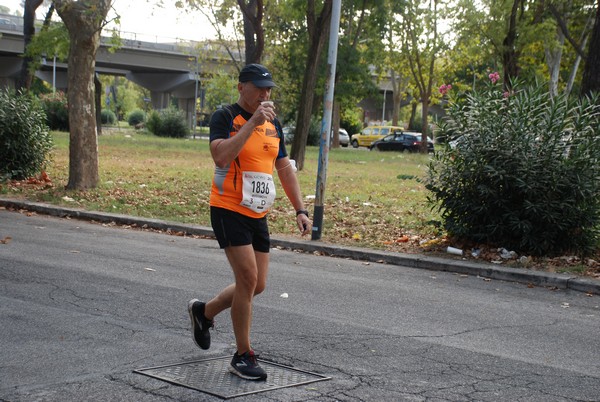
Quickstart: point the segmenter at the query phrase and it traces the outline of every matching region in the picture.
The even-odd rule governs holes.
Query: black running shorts
[[[270,239],[266,215],[264,218],[252,218],[226,209],[210,206],[212,227],[221,249],[230,246],[239,246],[252,244],[254,251],[269,253],[270,245]]]

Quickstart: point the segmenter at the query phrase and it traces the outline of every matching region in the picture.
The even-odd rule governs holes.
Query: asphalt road
[[[273,249],[268,289],[255,300],[253,345],[262,358],[332,377],[327,381],[241,397],[235,400],[323,401],[600,401],[600,297],[572,290],[557,290],[466,275],[313,255]],[[216,397],[134,373],[133,369],[233,353],[233,336],[228,313],[218,317],[210,351],[200,351],[191,340],[186,306],[190,298],[208,299],[232,280],[224,255],[213,240],[173,236],[82,221],[0,210],[0,260],[0,401],[213,401]]]

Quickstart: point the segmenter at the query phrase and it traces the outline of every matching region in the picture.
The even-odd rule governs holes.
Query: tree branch
[[[569,33],[568,28],[564,20],[559,12],[553,4],[549,2],[548,7],[552,14],[555,18],[559,26],[565,37],[572,46],[577,53],[583,60],[587,60],[587,56],[584,52],[580,45],[573,39]],[[586,26],[587,29],[587,23]]]

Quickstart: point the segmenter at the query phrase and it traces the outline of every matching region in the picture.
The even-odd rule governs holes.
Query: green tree
[[[372,77],[372,69],[383,71],[389,63],[384,54],[384,42],[386,32],[391,33],[389,25],[395,10],[402,2],[379,0],[362,1],[347,1],[342,7],[335,88],[335,96],[332,125],[334,136],[333,146],[338,146],[338,130],[343,110],[353,110],[362,99],[379,97],[378,88]]]
[[[302,171],[305,155],[305,149],[309,133],[310,125],[314,102],[315,89],[318,75],[318,68],[329,32],[330,23],[332,8],[332,0],[324,0],[319,12],[315,0],[307,0],[305,25],[308,33],[308,49],[298,107],[298,113],[294,137],[290,154],[291,158],[296,160],[298,169]]]
[[[222,105],[235,103],[238,97],[237,86],[237,76],[222,74],[213,75],[206,85],[206,99],[205,104],[206,110],[202,110],[209,113],[216,109]]]
[[[569,92],[582,75],[578,70],[580,60],[586,57],[584,49],[593,20],[594,0],[570,0],[559,2],[536,0],[482,0],[476,3],[468,0],[459,0],[452,9],[453,20],[451,29],[455,34],[455,45],[448,55],[457,77],[456,83],[472,83],[473,88],[480,77],[493,71],[500,71],[507,86],[511,78],[516,77],[529,81],[540,80],[547,81],[553,94],[563,90]],[[468,81],[462,78],[470,77]]]
[[[100,75],[99,79],[101,86],[106,89],[102,95],[105,107],[115,113],[119,120],[123,120],[129,113],[137,109],[144,109],[145,105],[144,98],[146,95],[143,88],[133,82],[118,76]]]
[[[391,119],[393,127],[400,125],[400,107],[404,96],[408,93],[410,85],[412,81],[412,76],[406,54],[397,46],[397,42],[402,43],[401,37],[396,34],[401,32],[401,19],[395,18],[404,12],[405,4],[392,1],[389,6],[390,10],[386,25],[386,47],[383,53],[384,64],[381,70],[381,75],[385,76],[389,81],[393,102]],[[383,121],[385,116],[381,116]]]
[[[203,0],[186,0],[185,2],[189,8],[199,11],[208,18],[218,35],[218,41],[226,48],[234,63],[238,64],[239,58],[235,54],[241,54],[232,49],[232,45],[238,47],[242,44],[244,48],[244,64],[257,63],[261,63],[265,46],[265,35],[263,27],[264,5],[264,0],[221,0],[217,1]],[[237,39],[232,42],[224,32],[224,26],[234,26],[236,36],[238,31],[243,33],[244,41]],[[238,18],[239,14],[238,9],[241,14],[241,22]],[[183,2],[179,1],[179,6],[183,6]],[[238,65],[238,72],[242,67]]]
[[[23,4],[24,11],[23,18],[24,48],[23,61],[17,81],[16,87],[26,90],[30,90],[33,83],[35,70],[39,67],[41,57],[66,56],[68,53],[68,46],[63,45],[68,43],[68,39],[66,35],[62,35],[59,31],[62,24],[53,23],[51,19],[54,13],[54,2],[51,3],[46,13],[41,29],[36,34],[35,21],[35,17],[36,11],[43,2],[39,0],[25,0]]]
[[[435,73],[435,64],[442,46],[441,40],[438,34],[438,20],[440,11],[438,10],[439,0],[424,1],[420,0],[408,1],[402,17],[399,34],[402,39],[402,50],[407,59],[410,70],[414,80],[421,105],[421,129],[423,137],[428,135],[429,119],[428,120],[429,107],[433,93],[433,85],[436,80]],[[427,154],[427,141],[422,141],[421,152]]]
[[[35,14],[38,7],[42,4],[43,0],[25,0],[24,3],[23,26],[23,35],[25,49],[28,46],[35,34]],[[30,68],[33,59],[29,56],[26,53],[21,67],[21,70],[17,84],[17,88],[26,90],[30,89],[33,78],[33,74]]]

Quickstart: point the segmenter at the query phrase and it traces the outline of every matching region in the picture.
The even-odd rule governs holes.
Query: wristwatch
[[[308,218],[309,216],[309,214],[307,210],[297,210],[296,212],[296,216],[301,215],[299,214],[303,214],[307,216]]]

